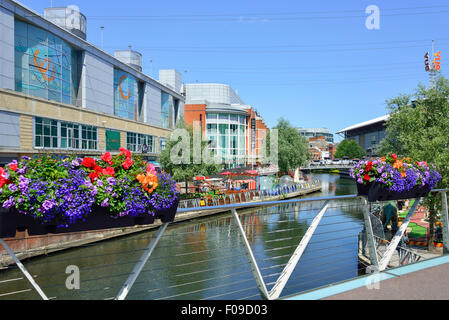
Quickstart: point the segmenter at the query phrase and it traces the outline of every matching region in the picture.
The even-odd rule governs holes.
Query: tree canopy
[[[338,145],[336,152],[334,156],[336,158],[342,158],[346,156],[352,159],[359,158],[363,158],[361,157],[365,156],[365,152],[355,140],[351,140],[343,139]]]
[[[188,143],[190,147],[188,150],[180,150],[179,153],[183,152],[187,152],[186,158],[187,162],[185,163],[175,163],[173,160],[173,153],[177,154],[177,149],[173,149],[180,143],[181,139],[168,139],[165,149],[161,151],[159,160],[163,169],[171,175],[176,181],[188,181],[196,176],[202,175],[207,176],[217,174],[221,168],[220,165],[213,163],[208,163],[202,159],[198,164],[194,157],[194,152],[196,151],[193,144],[193,128],[185,123],[183,118],[178,121],[175,129],[185,129],[188,134]],[[207,147],[207,141],[201,139],[201,152]]]
[[[308,148],[308,142],[295,127],[292,126],[289,121],[283,118],[279,118],[277,125],[273,128],[278,130],[278,164],[280,171],[288,172],[289,169],[297,168],[298,166],[305,165],[310,158],[310,154]]]
[[[449,184],[449,82],[445,77],[439,76],[434,87],[428,88],[420,84],[413,94],[403,94],[387,101],[390,112],[390,117],[387,121],[386,128],[386,137],[381,143],[380,150],[382,154],[395,153],[400,156],[406,156],[418,161],[425,161],[430,164],[434,164],[442,176],[439,187],[447,188]],[[441,205],[441,195],[431,192],[425,199],[425,203],[429,211],[429,223],[428,244],[432,245],[431,239],[436,219],[436,215]]]
[[[380,150],[382,154],[393,152],[398,155],[410,157],[417,160],[435,164],[438,170],[443,177],[440,183],[441,188],[449,186],[449,81],[442,76],[437,79],[435,87],[431,88],[427,88],[423,85],[419,85],[414,94],[403,94],[387,101],[387,104],[390,111],[390,117],[387,121],[386,128],[386,137],[381,143]]]

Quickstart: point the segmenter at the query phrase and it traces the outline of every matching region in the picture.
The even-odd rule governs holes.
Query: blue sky
[[[387,114],[385,100],[403,93],[412,93],[419,83],[428,84],[429,78],[424,69],[424,54],[431,49],[431,40],[435,39],[435,51],[441,51],[441,73],[446,76],[445,58],[449,47],[449,2],[442,0],[427,2],[411,0],[381,1],[377,0],[361,1],[245,1],[241,0],[213,1],[208,0],[172,1],[155,1],[133,0],[124,1],[82,0],[21,0],[23,4],[40,13],[46,7],[76,4],[87,18],[87,40],[94,44],[101,46],[100,26],[104,26],[103,43],[105,51],[111,53],[129,46],[143,54],[143,71],[157,79],[157,69],[175,68],[182,73],[184,83],[204,82],[225,83],[236,89],[243,100],[257,109],[271,128],[282,116],[298,127],[327,127],[333,133],[348,126]],[[364,11],[371,4],[380,8],[380,30],[368,30],[364,24],[368,14]]]

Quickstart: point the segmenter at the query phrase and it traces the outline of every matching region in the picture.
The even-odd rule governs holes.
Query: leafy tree
[[[168,139],[165,149],[161,152],[159,160],[163,169],[167,172],[177,181],[185,181],[186,191],[188,183],[193,177],[201,175],[208,176],[216,174],[220,171],[221,167],[220,165],[213,163],[209,164],[201,159],[200,163],[194,163],[194,152],[195,150],[193,144],[193,128],[185,123],[184,119],[182,117],[178,122],[175,129],[185,129],[189,134],[190,152],[187,156],[188,163],[181,163],[177,164],[172,161],[172,149],[180,143],[181,137],[176,140]],[[205,149],[208,142],[201,138],[201,150]]]
[[[311,157],[308,148],[308,142],[300,133],[297,129],[290,124],[288,120],[281,118],[279,118],[277,125],[273,128],[278,130],[278,165],[281,172],[288,172],[289,169],[293,169],[306,164]]]
[[[335,158],[341,158],[345,156],[346,156],[352,159],[357,158],[362,158],[365,154],[365,152],[355,140],[347,140],[345,139],[340,142],[338,146],[335,154]]]
[[[439,188],[447,188],[449,183],[449,82],[446,78],[439,76],[434,87],[428,88],[420,84],[413,94],[401,95],[386,102],[390,111],[390,117],[387,121],[386,128],[386,137],[381,144],[380,150],[384,154],[393,152],[401,156],[407,156],[417,160],[435,164],[442,177]],[[441,201],[441,195],[432,192],[425,202],[430,214],[429,229],[429,234],[433,236],[434,225]],[[429,237],[429,246],[433,244]]]

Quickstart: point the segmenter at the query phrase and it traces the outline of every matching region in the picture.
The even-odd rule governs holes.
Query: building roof
[[[357,124],[350,126],[335,133],[337,134],[349,131],[360,128],[377,123],[387,121],[390,116],[391,115],[387,115],[383,116],[370,120]]]

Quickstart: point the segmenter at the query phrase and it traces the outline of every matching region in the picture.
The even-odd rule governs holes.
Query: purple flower
[[[109,185],[113,186],[116,185],[116,181],[114,177],[108,177],[107,180]]]
[[[8,185],[9,190],[13,192],[17,191],[18,189],[16,185],[15,184],[12,184]]]
[[[97,186],[102,187],[103,185],[103,181],[99,179],[97,181]]]
[[[10,198],[3,203],[3,207],[6,208],[10,208],[15,205],[14,197],[11,196]]]
[[[74,167],[79,167],[80,165],[79,161],[78,160],[74,160],[73,159],[72,164]]]
[[[105,198],[101,203],[101,207],[108,207],[109,205],[109,201],[108,203],[109,199],[110,198]]]
[[[20,174],[25,174],[27,167],[25,167],[17,169],[17,173]]]
[[[113,190],[111,186],[108,186],[104,189],[109,193],[111,193]]]
[[[51,210],[53,208],[54,204],[55,203],[51,200],[46,200],[42,203],[42,207],[47,211]]]

